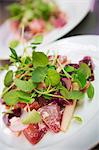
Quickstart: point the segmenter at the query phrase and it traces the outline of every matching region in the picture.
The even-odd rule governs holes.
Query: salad
[[[91,101],[94,95],[94,88],[92,82],[94,79],[94,66],[91,57],[86,56],[76,64],[69,61],[67,56],[62,56],[57,54],[53,55],[46,54],[42,52],[36,50],[37,45],[41,43],[42,41],[40,37],[35,37],[34,42],[30,46],[32,49],[32,54],[30,57],[27,53],[28,47],[26,47],[23,56],[19,57],[14,49],[10,47],[11,53],[10,58],[11,62],[16,68],[14,71],[10,69],[7,72],[4,79],[4,88],[2,94],[2,104],[5,108],[5,112],[3,112],[3,120],[6,126],[14,133],[20,135],[22,132],[30,143],[35,144],[39,142],[48,131],[52,132],[55,134],[62,131],[66,132],[69,126],[72,119],[74,118],[79,121],[82,119],[78,116],[74,116],[74,112],[76,108],[79,101],[83,101],[86,94]]]
[[[21,3],[15,3],[10,5],[8,8],[9,11],[11,16],[11,29],[15,32],[18,37],[20,37],[21,28],[24,26],[24,32],[25,30],[24,39],[27,41],[33,38],[33,36],[39,33],[42,34],[40,33],[44,34],[54,29],[55,28],[60,28],[64,26],[67,22],[67,19],[65,13],[60,10],[54,1],[50,0],[23,0],[19,2]]]

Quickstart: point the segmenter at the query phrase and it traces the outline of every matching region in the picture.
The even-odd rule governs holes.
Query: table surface
[[[66,35],[61,38],[61,39],[63,38],[72,36],[77,35],[84,35],[82,34],[87,35],[87,34],[90,35],[99,35],[99,0],[92,0],[94,1],[93,5],[94,4],[91,9],[91,10],[85,18],[79,25]],[[16,0],[0,0],[0,24],[1,24],[7,19],[9,15],[7,11],[6,10],[6,6],[10,4],[8,3],[13,3],[11,2]],[[99,144],[95,146],[90,150],[99,150]]]

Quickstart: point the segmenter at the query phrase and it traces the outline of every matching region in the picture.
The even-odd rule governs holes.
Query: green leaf
[[[65,87],[60,84],[56,87],[59,91],[60,90],[61,95],[66,99],[70,100],[70,99],[74,100],[78,100],[83,99],[85,94],[81,92],[76,90],[74,91],[68,91]]]
[[[78,79],[78,74],[74,73],[72,75],[73,82],[74,81],[77,79]]]
[[[81,124],[83,121],[83,120],[80,116],[76,115],[78,116],[74,116],[73,119],[77,122]]]
[[[90,83],[89,88],[88,87],[87,92],[88,98],[92,99],[94,96],[94,88],[92,84],[93,83]]]
[[[19,44],[20,42],[17,40],[12,40],[11,42],[10,40],[9,47],[13,48],[16,48]]]
[[[31,62],[31,60],[29,56],[28,55],[25,59],[25,64],[30,64]]]
[[[84,99],[85,93],[78,91],[70,91],[68,97],[68,99],[76,100],[80,100]]]
[[[32,60],[34,68],[35,67],[44,67],[48,65],[48,57],[42,52],[37,52],[33,51],[32,56]]]
[[[36,124],[40,122],[41,122],[41,117],[40,113],[35,110],[31,110],[33,111],[28,112],[25,117],[21,119],[22,123],[25,124],[33,124],[31,123]]]
[[[9,69],[9,65],[7,64],[3,66],[0,66],[0,71],[8,70]]]
[[[16,49],[14,49],[10,47],[11,54],[10,57],[12,62],[20,62],[20,59],[17,54],[15,50]]]
[[[30,104],[35,100],[29,96],[31,96],[31,95],[22,91],[18,91],[18,102],[30,103]]]
[[[47,95],[43,95],[43,97],[47,100],[51,100],[52,98],[52,97]]]
[[[17,87],[18,88],[23,91],[26,92],[31,92],[35,87],[36,89],[36,84],[33,83],[32,80],[28,80],[28,81],[21,80],[16,78],[14,81],[14,82]]]
[[[80,83],[82,89],[83,88],[84,88],[86,84],[87,80],[88,79],[86,79],[84,74],[80,74],[78,77],[78,81],[79,80],[81,84]]]
[[[82,64],[81,62],[80,67],[77,71],[78,76],[81,76],[79,75],[83,74],[87,80],[91,75],[91,70],[87,64],[83,63]]]
[[[16,105],[18,102],[25,102],[25,103],[29,102],[30,104],[31,101],[30,96],[31,95],[22,91],[10,90],[12,91],[10,91],[5,94],[4,94],[3,98],[6,104],[10,106]]]
[[[35,50],[37,47],[38,46],[31,45],[32,50]]]
[[[14,90],[10,91],[5,94],[4,95],[3,97],[4,101],[6,104],[11,106],[17,104],[18,100],[18,92]]]
[[[33,92],[31,95],[32,98],[35,98],[37,96],[36,92]]]
[[[29,103],[33,103],[34,101],[34,99],[29,96],[22,94],[24,95],[20,94],[22,95],[19,95],[19,101],[22,102]]]
[[[31,43],[35,45],[41,44],[43,40],[43,36],[41,35],[36,36],[34,37],[34,41]]]
[[[10,86],[13,81],[13,72],[14,71],[10,70],[6,73],[5,79],[4,77],[4,84],[6,87]]]
[[[45,79],[45,81],[44,81],[47,87],[52,84],[51,83],[51,82],[49,78],[48,79],[48,75]]]
[[[13,3],[15,4],[12,4],[7,7],[11,15],[11,17],[13,17],[18,16],[21,12],[21,5],[17,3]]]
[[[74,82],[78,82],[79,86],[82,88],[84,88],[86,84],[87,79],[86,78],[84,74],[82,73],[78,73],[80,74],[73,73],[72,76],[72,78]]]
[[[60,81],[60,75],[59,74],[56,70],[52,69],[48,69],[48,77],[50,81],[52,86],[53,86],[57,85]]]
[[[56,86],[57,91],[58,90],[62,89],[62,87],[64,87],[62,84],[61,80]]]
[[[23,16],[21,24],[22,22],[23,25],[27,25],[28,21],[32,20],[33,18],[33,10],[29,9],[26,9]]]
[[[25,54],[20,58],[21,60],[21,65],[19,66],[24,66],[22,67],[26,66],[26,64],[32,64],[32,61],[30,56],[26,56],[26,54]],[[27,66],[27,67],[28,67],[29,66]]]
[[[48,68],[55,70],[56,69],[55,65],[48,65]]]
[[[32,73],[32,78],[33,82],[38,83],[44,81],[45,78],[47,73],[47,67],[39,67],[35,69]]]
[[[10,51],[11,51],[13,57],[18,57],[16,52],[15,49],[14,49],[10,47]]]
[[[66,99],[68,98],[69,90],[68,92],[67,88],[64,87],[61,82],[55,87],[60,91],[60,92],[62,96]]]
[[[22,75],[24,72],[24,70],[20,70],[18,69],[15,73],[15,75]]]
[[[63,69],[67,72],[72,72],[76,69],[73,67],[68,65]]]
[[[83,63],[82,64],[81,62],[80,67],[76,72],[77,73],[75,77],[77,77],[75,78],[79,80],[81,84],[81,88],[83,89],[85,87],[87,79],[91,76],[91,70],[87,64]]]
[[[68,97],[69,91],[63,86],[61,86],[60,91],[61,95],[66,99],[68,99]]]

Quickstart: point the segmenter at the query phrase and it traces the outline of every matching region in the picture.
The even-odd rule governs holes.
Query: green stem
[[[49,85],[47,91],[49,91],[51,87],[51,85]]]
[[[53,60],[52,65],[56,65],[55,64],[57,61],[57,53],[56,53]]]
[[[58,59],[57,60],[57,61],[63,71],[67,78],[71,78],[71,77],[64,69],[62,65]]]
[[[20,76],[20,79],[22,79],[22,77],[23,77],[30,71],[26,71],[25,73]]]
[[[42,95],[50,93],[56,91],[56,89],[54,88],[50,89],[52,90],[42,92],[38,90],[34,89],[37,93]]]
[[[22,70],[27,71],[25,70],[29,71],[33,71],[33,68],[26,67],[23,67],[19,69]]]
[[[14,86],[14,83],[12,83],[11,86],[8,87],[2,94],[2,96],[9,90]]]
[[[35,89],[35,90],[38,94],[45,95],[58,98],[62,98],[62,99],[66,100],[63,96],[59,95],[57,95],[51,94],[49,93],[53,91],[51,90],[47,92],[48,91],[44,92],[41,92]]]
[[[45,94],[45,95],[53,97],[60,98],[64,100],[69,104],[69,101],[64,98],[63,96],[59,95],[49,94]]]
[[[24,42],[24,25],[22,25],[21,28],[22,29],[21,34],[21,41],[24,46],[23,40]]]
[[[43,95],[45,95],[58,98],[61,98],[65,100],[66,99],[62,96],[60,95],[48,94],[50,93],[46,94]]]

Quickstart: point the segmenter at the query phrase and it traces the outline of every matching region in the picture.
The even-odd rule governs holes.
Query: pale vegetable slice
[[[61,126],[61,131],[66,132],[66,131],[68,128],[72,118],[76,105],[77,101],[75,100],[74,100],[72,105],[68,105],[65,107],[62,119]],[[73,86],[73,88],[72,86],[73,90],[79,90],[79,86]]]
[[[26,113],[26,115],[24,115],[24,116],[21,120],[23,124],[29,124],[34,123],[35,124],[40,122],[41,121],[41,117],[40,113],[33,109],[32,111]]]
[[[72,102],[74,103],[71,105],[67,105],[65,108],[62,119],[61,126],[61,131],[66,132],[66,130],[67,130],[72,118],[75,108],[76,104],[76,100]]]
[[[23,130],[28,127],[28,125],[24,125],[21,123],[21,119],[18,117],[12,117],[14,118],[10,119],[11,125],[9,127],[11,131],[15,132],[19,132]]]

